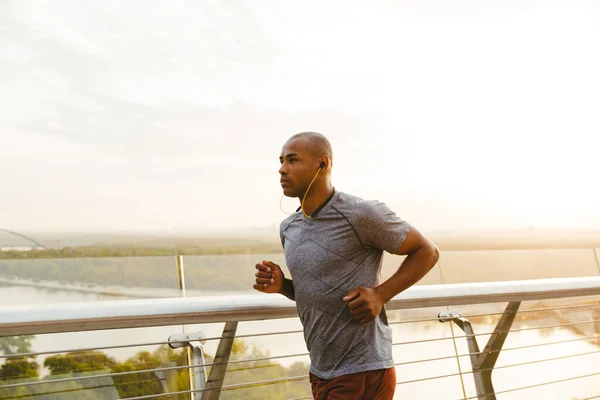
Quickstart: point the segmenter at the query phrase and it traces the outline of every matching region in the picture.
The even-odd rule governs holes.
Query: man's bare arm
[[[439,252],[436,246],[422,235],[416,228],[411,227],[404,242],[395,254],[407,256],[397,271],[387,280],[374,288],[359,287],[349,292],[343,299],[347,303],[352,315],[359,323],[364,324],[368,323],[376,318],[385,304],[390,301],[393,297],[407,289],[416,283],[426,275],[437,262],[439,258]]]
[[[407,255],[397,271],[387,280],[375,288],[380,295],[385,303],[389,302],[392,298],[415,284],[425,276],[433,267],[437,262],[439,258],[439,251],[435,245],[421,234],[416,228],[411,227],[406,239],[396,253],[399,255]]]
[[[282,290],[278,293],[280,293],[285,296],[291,300],[295,301],[295,292],[292,280],[288,279],[284,279],[283,285],[282,286]]]

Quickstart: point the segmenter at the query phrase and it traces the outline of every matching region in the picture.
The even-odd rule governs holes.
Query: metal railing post
[[[169,346],[174,349],[176,348],[187,347],[188,351],[193,353],[193,360],[187,365],[196,365],[192,368],[188,368],[191,378],[193,375],[193,382],[190,382],[190,388],[192,391],[190,394],[191,398],[197,400],[203,400],[203,392],[198,390],[203,390],[206,386],[207,377],[206,368],[206,362],[203,347],[203,345],[206,341],[206,335],[202,332],[193,332],[173,335],[168,338]]]
[[[206,389],[212,389],[204,392],[205,396],[202,400],[218,400],[220,396],[221,390],[226,372],[233,345],[238,324],[237,320],[236,322],[226,322],[220,342],[213,363],[207,382]]]
[[[193,361],[194,365],[201,365],[201,367],[195,367],[196,370],[194,374],[196,390],[201,390],[205,389],[206,385],[207,378],[206,363],[204,352],[202,345],[198,346],[193,346]],[[196,394],[195,398],[198,400],[203,400],[203,392],[195,392]]]
[[[496,400],[495,392],[492,380],[492,372],[500,353],[509,331],[513,323],[519,308],[521,302],[510,302],[507,306],[502,316],[498,322],[486,346],[481,353],[470,321],[458,313],[444,312],[440,313],[438,317],[441,322],[445,322],[449,321],[453,322],[465,332],[471,361],[474,380],[478,399],[491,400]]]
[[[177,272],[178,278],[178,284],[180,293],[180,297],[185,298],[186,296],[185,274],[183,261],[183,257],[181,254],[177,254],[176,257]],[[195,380],[194,376],[194,372],[192,369],[188,369],[188,378],[189,386],[191,390],[197,389],[194,385]],[[192,365],[193,359],[194,357],[192,349],[188,346],[186,350],[187,354],[186,356],[188,365]],[[182,330],[185,335],[187,332],[187,326],[182,324]],[[190,400],[194,400],[193,391],[190,395]]]

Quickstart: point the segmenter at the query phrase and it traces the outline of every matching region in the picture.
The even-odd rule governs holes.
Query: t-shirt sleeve
[[[401,218],[384,203],[376,201],[371,201],[363,203],[358,225],[359,235],[365,246],[378,248],[388,252],[388,253],[395,254],[404,242],[411,227],[410,224]]]

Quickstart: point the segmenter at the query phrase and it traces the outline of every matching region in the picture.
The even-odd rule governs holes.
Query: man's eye
[[[289,160],[290,163],[294,163],[296,160],[297,159],[291,158]]]

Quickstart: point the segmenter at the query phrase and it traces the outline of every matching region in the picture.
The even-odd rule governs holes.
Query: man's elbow
[[[431,270],[437,263],[439,259],[440,253],[439,255],[439,250],[432,242],[428,241],[427,240],[427,244],[424,247],[425,250],[427,255],[427,261],[426,265],[427,267],[427,271]]]

